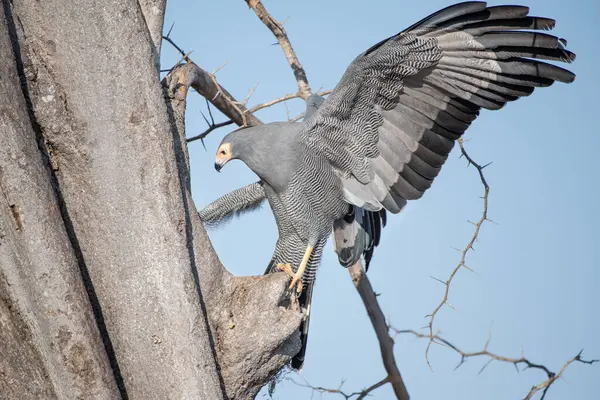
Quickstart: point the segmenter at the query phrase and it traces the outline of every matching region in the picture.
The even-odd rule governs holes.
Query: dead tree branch
[[[181,92],[186,97],[188,87],[193,87],[198,93],[204,97],[220,111],[229,117],[239,126],[256,125],[261,124],[261,121],[248,111],[244,105],[236,100],[229,92],[218,83],[214,74],[209,73],[193,62],[189,61],[174,68],[169,75],[169,85],[183,85],[186,89]]]
[[[437,335],[431,335],[425,334],[412,330],[399,330],[393,327],[389,327],[395,334],[395,336],[403,334],[411,334],[418,338],[426,339],[431,343],[437,343],[454,351],[459,354],[461,358],[455,369],[460,368],[469,358],[483,357],[487,357],[488,361],[483,365],[479,372],[480,374],[492,361],[496,361],[513,364],[519,372],[519,365],[523,365],[525,369],[537,369],[542,371],[547,375],[547,379],[537,385],[533,386],[524,398],[526,400],[532,399],[535,394],[541,391],[542,392],[540,400],[544,399],[547,392],[554,382],[560,378],[568,366],[575,362],[586,364],[593,364],[600,361],[600,360],[584,360],[582,357],[583,350],[566,362],[561,368],[558,373],[552,372],[549,368],[544,365],[535,363],[526,358],[523,354],[519,358],[501,356],[488,350],[491,339],[490,336],[481,351],[469,352],[464,351],[446,339]]]
[[[384,316],[369,280],[363,269],[361,260],[349,268],[349,272],[353,282],[364,304],[378,339],[383,363],[388,374],[387,379],[392,385],[397,398],[400,400],[408,400],[409,396],[396,362],[393,350],[394,343],[393,339],[389,336],[389,329]]]
[[[466,246],[460,251],[461,257],[458,263],[451,273],[448,279],[445,281],[435,278],[434,279],[444,284],[445,289],[443,298],[430,315],[426,315],[429,319],[427,327],[429,331],[429,337],[434,338],[433,326],[436,315],[444,305],[454,308],[448,301],[450,286],[458,271],[462,268],[470,269],[466,264],[466,260],[467,254],[470,250],[474,250],[474,245],[478,238],[482,226],[485,221],[489,221],[487,217],[488,209],[489,186],[482,171],[488,164],[482,166],[477,163],[469,156],[464,147],[464,139],[457,139],[461,150],[461,157],[463,156],[468,160],[469,164],[474,166],[477,170],[482,184],[484,188],[483,201],[483,209],[481,218],[475,223],[470,221],[475,227],[474,233]],[[425,351],[426,360],[431,370],[432,367],[429,358],[429,351],[434,340],[430,339]]]
[[[380,381],[361,391],[357,391],[349,393],[342,390],[343,382],[336,389],[310,385],[308,382],[302,383],[292,380],[293,383],[301,387],[310,388],[314,392],[322,394],[337,394],[343,397],[347,400],[361,400],[365,398],[370,395],[373,391],[386,384],[390,382],[389,377],[386,377]]]
[[[298,85],[298,96],[305,100],[310,96],[311,91],[304,68],[302,66],[299,61],[291,44],[282,23],[280,23],[270,15],[260,0],[245,0],[248,5],[256,14],[261,21],[269,28],[276,38],[285,55],[288,62],[293,71],[296,80]]]
[[[288,94],[264,103],[262,103],[253,107],[248,112],[253,113],[262,109],[270,107],[276,104],[297,98],[302,98],[302,94],[301,96],[300,93],[295,93],[291,94]],[[322,91],[315,93],[320,96],[324,96],[330,94],[332,90],[328,90]]]

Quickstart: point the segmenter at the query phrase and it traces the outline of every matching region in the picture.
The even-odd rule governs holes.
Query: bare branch
[[[271,31],[275,36],[286,57],[287,60],[292,69],[298,85],[298,96],[306,100],[311,95],[311,90],[304,70],[298,59],[285,31],[282,24],[275,20],[268,12],[260,0],[245,0],[248,5],[256,14],[259,18]]]
[[[436,315],[444,305],[454,308],[448,302],[448,298],[451,284],[458,271],[462,268],[471,269],[466,266],[466,257],[468,252],[475,249],[473,247],[478,238],[482,224],[487,221],[489,186],[482,171],[487,165],[482,167],[469,156],[464,147],[464,141],[461,137],[458,141],[461,151],[461,157],[463,156],[468,160],[469,164],[474,166],[477,170],[482,184],[484,188],[482,216],[477,223],[473,223],[475,230],[468,244],[460,251],[461,257],[459,262],[451,273],[448,279],[444,282],[436,278],[433,278],[445,284],[445,289],[443,298],[431,314],[428,315],[429,319],[427,327],[429,331],[429,339],[425,354],[427,363],[432,370],[432,367],[429,358],[429,351],[433,342],[433,326]]]
[[[525,369],[537,369],[542,371],[547,375],[547,379],[539,384],[532,387],[524,399],[529,400],[538,392],[543,391],[540,400],[543,400],[548,390],[555,381],[561,377],[568,366],[575,362],[587,364],[593,364],[600,361],[600,360],[585,360],[581,358],[583,350],[564,364],[558,373],[552,372],[549,368],[544,365],[532,362],[523,355],[519,358],[507,357],[496,354],[488,350],[490,340],[489,337],[481,351],[469,352],[464,351],[439,335],[431,335],[425,334],[412,330],[399,330],[391,326],[390,328],[396,336],[402,334],[411,334],[418,338],[428,339],[429,343],[434,343],[439,344],[452,350],[459,354],[461,358],[455,369],[463,365],[468,359],[478,357],[487,357],[488,361],[481,367],[480,374],[492,361],[496,361],[513,364],[519,372],[518,365],[523,365]]]
[[[248,112],[253,113],[262,109],[270,107],[276,104],[297,98],[303,98],[299,93],[294,93],[292,94],[288,94],[267,102],[262,103],[251,108]],[[324,96],[330,94],[332,90],[328,90],[322,91],[315,93],[320,96]],[[302,117],[298,118],[299,119]]]
[[[248,111],[244,105],[239,102],[225,89],[218,83],[215,76],[202,69],[193,62],[189,61],[185,64],[179,65],[173,69],[167,77],[170,86],[175,85],[181,85],[186,89],[181,92],[185,96],[187,93],[187,88],[192,87],[201,95],[204,97],[220,111],[240,126],[261,124],[262,122]]]
[[[348,393],[342,390],[343,382],[336,389],[310,385],[308,382],[302,383],[292,380],[296,385],[312,389],[314,393],[315,392],[323,394],[337,394],[343,397],[347,400],[350,400],[356,398],[356,400],[361,400],[365,398],[370,395],[370,393],[382,386],[390,382],[389,377],[386,377],[380,381],[361,391],[351,392],[353,393]]]
[[[394,341],[389,335],[389,328],[385,320],[385,317],[379,305],[375,294],[367,276],[364,272],[361,261],[359,261],[348,269],[353,282],[363,301],[376,334],[379,342],[383,363],[388,375],[388,380],[392,385],[397,398],[400,400],[408,400],[409,396],[398,368],[396,362],[393,351]]]
[[[169,35],[170,33],[172,31],[169,31],[169,33],[167,36],[163,36],[162,38],[174,47],[181,55],[185,57],[186,56],[186,52],[185,52],[171,39]]]
[[[234,122],[233,120],[229,120],[223,122],[212,124],[203,132],[202,133],[187,139],[186,140],[187,143],[197,140],[201,140],[203,143],[203,140],[208,134],[217,129],[223,127],[233,124]]]

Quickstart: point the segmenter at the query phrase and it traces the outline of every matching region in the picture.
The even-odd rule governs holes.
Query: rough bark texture
[[[139,0],[139,4],[145,19],[147,27],[156,50],[156,55],[160,54],[163,27],[166,4],[166,0]],[[159,60],[158,55],[156,59],[158,65]]]
[[[9,399],[26,398],[112,398],[119,394],[96,324],[93,320],[91,307],[81,280],[76,258],[67,236],[49,173],[38,149],[36,136],[30,121],[25,100],[21,89],[4,9],[0,10],[0,81],[0,136],[3,142],[0,151],[0,397]]]
[[[261,277],[235,278],[223,268],[212,248],[189,195],[189,175],[184,138],[183,107],[172,107],[159,82],[154,32],[161,21],[146,22],[148,2],[129,0],[101,2],[83,0],[72,6],[57,0],[3,0],[0,18],[0,126],[3,146],[0,150],[1,213],[0,217],[0,393],[11,398],[202,398],[249,398],[299,350],[298,328],[301,314],[278,305],[285,298],[287,277],[283,274]]]

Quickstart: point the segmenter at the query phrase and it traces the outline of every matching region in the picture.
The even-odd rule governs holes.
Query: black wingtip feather
[[[445,22],[461,16],[481,11],[486,9],[487,2],[474,1],[472,2],[464,2],[449,6],[434,13],[424,18],[402,31],[402,32],[406,32],[418,29],[433,28]]]

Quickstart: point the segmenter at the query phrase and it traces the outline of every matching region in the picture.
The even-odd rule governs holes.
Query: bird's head
[[[249,142],[248,133],[253,130],[253,127],[245,127],[233,131],[224,137],[218,148],[216,155],[214,167],[218,172],[231,160],[243,158],[242,156],[248,149]]]
[[[217,151],[214,167],[218,173],[226,163],[232,159],[232,144],[229,142],[225,142],[220,145]]]
[[[218,148],[215,160],[215,169],[219,171],[231,160],[240,160],[263,180],[275,187],[283,186],[293,173],[299,153],[295,141],[300,123],[275,122],[267,124],[241,128],[231,132],[224,137]]]

